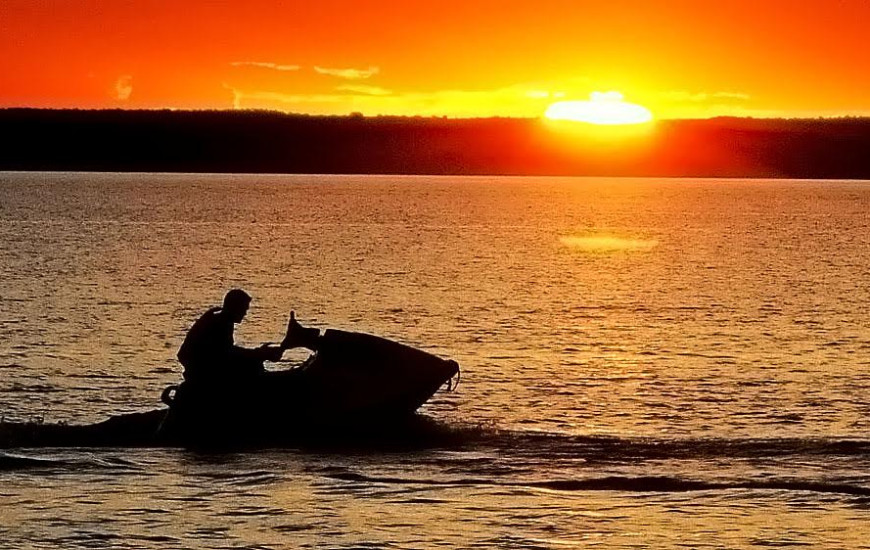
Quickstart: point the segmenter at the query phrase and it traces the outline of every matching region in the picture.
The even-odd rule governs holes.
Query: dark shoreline
[[[578,176],[719,177],[737,178],[870,179],[870,119],[758,119],[728,118],[658,121],[646,135],[605,138],[566,134],[536,119],[459,119],[404,117],[325,117],[253,111],[162,111],[2,109],[0,113],[0,171],[60,171],[213,173]]]

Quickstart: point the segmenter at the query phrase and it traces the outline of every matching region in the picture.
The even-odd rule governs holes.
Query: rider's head
[[[223,302],[223,311],[229,314],[234,323],[240,323],[245,316],[249,307],[251,300],[251,296],[241,289],[231,289],[225,296]]]

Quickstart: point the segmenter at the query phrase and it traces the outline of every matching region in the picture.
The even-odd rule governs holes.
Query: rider
[[[230,383],[252,377],[264,371],[263,361],[278,361],[286,348],[305,347],[316,351],[319,341],[319,330],[315,328],[304,328],[296,321],[294,312],[291,313],[286,336],[280,345],[264,344],[254,349],[237,346],[234,342],[234,326],[244,319],[251,301],[251,296],[241,289],[232,289],[225,295],[222,307],[211,308],[196,321],[189,331],[177,355],[184,368],[184,380],[197,384],[206,383]]]

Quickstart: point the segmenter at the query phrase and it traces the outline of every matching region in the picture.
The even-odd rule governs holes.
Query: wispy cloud
[[[229,64],[234,67],[256,67],[288,72],[293,71],[297,71],[301,68],[299,65],[279,64],[269,62],[249,61],[236,61]]]
[[[255,90],[243,90],[223,82],[223,88],[231,92],[233,96],[233,110],[246,109],[275,108],[275,104],[324,103],[338,103],[346,100],[347,96],[336,94],[288,94],[279,92]]]
[[[746,108],[737,106],[726,111],[709,114],[712,116],[725,116],[759,118],[776,118],[799,119],[830,118],[859,117],[863,118],[870,117],[870,110],[865,109],[843,110],[788,110],[753,108]]]
[[[672,90],[670,91],[661,91],[649,96],[650,102],[655,105],[657,112],[661,114],[662,118],[689,119],[708,118],[718,116],[736,116],[740,113],[752,108],[754,101],[753,97],[746,93],[734,91],[696,91]]]
[[[283,111],[316,114],[345,114],[358,111],[370,116],[383,115],[474,117],[508,116],[519,117],[536,117],[542,114],[548,99],[530,99],[528,95],[529,87],[520,85],[488,90],[448,90],[429,92],[395,92],[376,87],[347,85],[331,93],[288,93],[279,91],[245,90],[224,85],[233,93],[235,109],[271,109]]]
[[[699,92],[677,91],[670,91],[661,93],[662,98],[669,101],[680,102],[698,102],[721,101],[748,101],[752,97],[746,93],[721,91],[719,92]]]
[[[313,68],[317,73],[352,80],[367,79],[379,73],[380,71],[379,67],[372,66],[367,69],[341,68],[327,68],[316,66]]]
[[[391,95],[394,92],[377,86],[359,85],[347,84],[345,85],[336,86],[336,90],[366,95],[381,96]]]
[[[718,92],[713,94],[713,99],[730,99],[744,101],[751,99],[751,97],[749,94],[734,92]]]
[[[241,102],[243,98],[243,93],[238,89],[232,86],[225,82],[222,82],[222,87],[227,90],[231,93],[233,97],[232,103],[232,107],[235,111],[242,108]]]
[[[116,81],[114,88],[115,98],[121,101],[128,101],[133,91],[132,83],[133,79],[132,75],[120,75]]]
[[[540,90],[534,89],[536,90],[528,90],[526,93],[526,97],[533,99],[558,99],[566,97],[566,93],[561,91],[554,91]]]

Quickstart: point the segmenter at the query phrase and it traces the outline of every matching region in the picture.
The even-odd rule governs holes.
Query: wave
[[[532,453],[558,457],[616,461],[643,459],[693,459],[791,457],[870,457],[870,440],[837,438],[659,438],[647,437],[627,438],[611,436],[577,436],[539,432],[507,431],[480,439],[481,444],[521,454]]]
[[[530,456],[543,456],[551,458],[581,458],[598,461],[615,461],[645,459],[692,459],[794,457],[865,457],[870,461],[870,439],[831,437],[784,438],[654,437],[634,437],[579,435],[539,431],[501,429],[496,426],[440,422],[423,417],[410,433],[420,441],[448,448],[473,449],[490,449],[500,454]]]
[[[137,471],[141,469],[137,463],[121,457],[113,456],[105,456],[92,453],[65,453],[60,451],[48,456],[37,456],[31,454],[0,452],[0,471],[36,470],[64,471],[75,472],[80,471],[84,468],[89,469],[111,470],[116,471]]]
[[[4,471],[30,469],[39,469],[54,468],[66,465],[68,461],[42,457],[35,457],[16,454],[0,453],[0,471]]]
[[[737,490],[782,491],[823,493],[865,497],[870,497],[870,487],[854,484],[795,479],[734,480],[728,481],[708,481],[665,476],[612,476],[592,478],[537,481],[507,481],[485,478],[461,478],[445,480],[419,479],[392,477],[368,476],[352,472],[324,474],[329,478],[360,483],[375,483],[395,485],[481,486],[491,486],[542,489],[561,491],[611,491],[644,493],[653,492],[662,492],[667,493]]]
[[[0,392],[5,393],[46,393],[59,392],[64,391],[60,388],[50,384],[41,384],[37,383],[33,384],[28,384],[16,382],[12,382],[8,387],[0,387]]]

